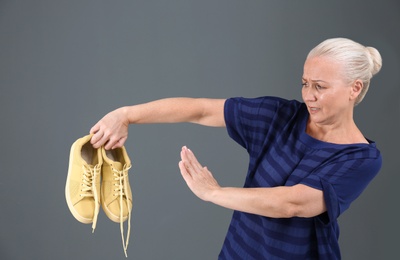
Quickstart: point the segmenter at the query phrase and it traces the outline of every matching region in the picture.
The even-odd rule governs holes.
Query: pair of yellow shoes
[[[108,218],[115,222],[120,223],[121,235],[125,256],[127,256],[127,249],[129,241],[130,231],[130,224],[132,205],[132,196],[131,189],[129,184],[128,171],[131,167],[131,162],[126,151],[125,147],[118,148],[109,151],[102,148],[94,149],[90,142],[92,135],[87,135],[74,142],[71,147],[70,153],[68,173],[65,190],[65,194],[68,207],[74,217],[79,221],[86,224],[92,223],[92,232],[95,231],[100,204]],[[124,239],[123,222],[128,219],[128,228],[126,240]]]

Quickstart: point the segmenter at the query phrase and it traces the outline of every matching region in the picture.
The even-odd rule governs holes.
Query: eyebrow
[[[327,81],[321,80],[311,80],[312,82],[317,83],[319,82],[328,83]],[[303,76],[302,79],[303,81],[307,81]]]

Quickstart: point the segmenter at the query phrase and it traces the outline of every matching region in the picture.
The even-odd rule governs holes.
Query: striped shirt
[[[345,145],[323,142],[309,136],[305,131],[309,114],[304,103],[273,97],[262,97],[252,99],[244,98],[231,98],[225,102],[224,112],[227,129],[229,136],[248,151],[250,160],[244,187],[261,187],[292,186],[296,184],[303,184],[323,191],[327,211],[319,216],[308,218],[295,217],[291,218],[272,218],[236,211],[234,213],[220,254],[218,259],[302,259],[341,259],[338,242],[339,232],[337,217],[348,208],[351,202],[357,198],[379,171],[382,164],[382,158],[374,142],[368,140],[369,144],[353,144]]]

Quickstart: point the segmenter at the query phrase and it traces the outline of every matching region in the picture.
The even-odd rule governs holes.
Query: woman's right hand
[[[104,145],[104,147],[106,150],[118,148],[123,146],[128,137],[128,130],[129,122],[124,108],[119,108],[107,114],[91,128],[90,133],[93,135],[91,139],[91,143],[94,148],[99,148]]]

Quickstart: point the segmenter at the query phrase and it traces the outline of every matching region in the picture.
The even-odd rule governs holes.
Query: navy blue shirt
[[[323,191],[327,211],[319,216],[308,218],[295,217],[291,218],[272,218],[236,211],[234,213],[220,254],[218,259],[302,259],[341,259],[338,242],[339,230],[337,219],[361,193],[380,170],[382,162],[381,155],[374,142],[346,145],[323,142],[313,138],[305,132],[309,114],[304,103],[273,97],[261,97],[252,99],[242,98],[231,98],[226,101],[224,109],[225,120],[228,133],[235,141],[246,149],[249,154],[250,161],[244,187],[263,187],[292,186],[298,184],[303,184]]]

